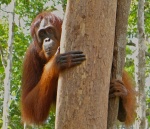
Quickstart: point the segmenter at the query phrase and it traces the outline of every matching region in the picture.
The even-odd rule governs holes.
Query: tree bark
[[[67,70],[60,74],[58,85],[57,103],[55,128],[58,129],[106,129],[107,127],[108,98],[109,91],[111,70],[112,62],[114,41],[116,13],[117,0],[112,0],[111,2],[108,0],[84,0],[80,1],[76,0],[69,0],[67,6],[66,14],[64,19],[60,49],[62,53],[73,50],[79,50],[83,51],[86,56],[87,60],[81,65],[71,69]]]
[[[15,4],[15,0],[12,0],[11,4],[10,2],[11,13],[9,15],[9,32],[8,47],[8,51],[7,49],[8,54],[7,61],[7,65],[5,69],[5,73],[4,86],[4,95],[3,110],[3,122],[2,129],[7,129],[8,127],[9,121],[8,116],[9,118],[9,111],[10,95],[10,87],[11,79],[12,63],[12,55],[13,49],[14,33],[14,18],[15,12],[14,14]]]
[[[125,57],[125,53],[126,39],[127,30],[128,18],[130,7],[131,0],[118,0],[117,5],[116,25],[115,32],[116,30],[115,35],[114,52],[113,60],[112,73],[112,79],[115,79],[122,80],[122,72],[124,67]],[[109,100],[108,117],[108,129],[117,129],[116,124],[118,112],[118,108],[119,100],[118,98],[114,98]]]
[[[135,128],[138,129],[147,129],[146,124],[146,101],[145,84],[145,53],[146,49],[145,42],[145,38],[144,21],[144,4],[145,0],[139,0],[138,7],[138,44],[135,46],[137,47],[136,51],[137,55],[135,61],[135,78],[137,87],[139,92],[137,102],[138,100],[138,105],[137,114],[138,120],[135,124]]]

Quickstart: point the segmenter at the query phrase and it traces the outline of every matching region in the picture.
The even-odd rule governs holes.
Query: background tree
[[[113,61],[112,72],[112,79],[115,79],[122,80],[122,71],[124,70],[125,56],[125,49],[127,41],[126,39],[127,35],[127,30],[128,18],[130,6],[131,0],[118,0],[117,2],[117,6],[116,23],[115,34],[114,51]],[[116,129],[117,127],[116,121],[117,121],[118,108],[119,100],[118,98],[114,98],[109,100],[108,118],[108,120],[107,129]]]
[[[136,125],[133,127],[136,128],[144,128],[143,125],[141,126],[143,127],[139,127],[140,123],[144,125],[145,127],[145,122],[141,122],[140,122],[143,118],[143,120],[146,121],[148,120],[148,125],[150,121],[149,117],[150,118],[149,112],[150,112],[149,104],[150,100],[149,102],[150,95],[149,97],[150,81],[150,74],[149,70],[150,66],[149,67],[150,62],[149,49],[150,45],[149,40],[149,32],[150,34],[149,25],[149,20],[150,20],[149,16],[150,0],[142,1],[143,4],[141,4],[141,2],[137,0],[133,0],[131,5],[129,21],[128,22],[128,40],[129,40],[127,48],[126,64],[126,68],[134,77],[134,71],[135,73],[135,79],[137,84],[137,88],[139,92],[139,95],[142,100],[138,99],[140,100],[140,108],[138,108],[138,112],[137,110],[138,116],[144,116],[142,118],[140,117],[137,118]],[[139,50],[141,50],[142,48],[142,54],[140,54]],[[140,11],[138,10],[141,10],[140,13],[136,13]],[[142,94],[140,90],[142,90],[143,93]],[[140,24],[137,25],[138,21]],[[146,118],[148,118],[147,120],[144,120]],[[134,64],[134,60],[135,58],[135,62]],[[145,56],[143,55],[144,53],[145,55]],[[137,62],[139,61],[140,63]],[[135,68],[134,66],[135,63]],[[141,110],[140,112],[139,109]],[[143,42],[144,40],[144,44]],[[142,69],[141,67],[142,65]],[[146,117],[145,115],[146,113]]]
[[[3,110],[3,124],[2,129],[4,129],[8,128],[9,118],[8,119],[9,115],[9,111],[10,95],[10,87],[11,81],[12,65],[12,56],[13,50],[14,34],[14,17],[15,13],[14,15],[15,4],[15,0],[12,0],[11,5],[10,3],[10,7],[12,7],[11,13],[9,15],[9,35],[8,42],[7,57],[7,65],[5,69],[5,73],[4,86],[4,95]]]
[[[147,129],[146,124],[146,101],[145,84],[145,53],[146,49],[145,42],[145,37],[144,20],[144,1],[146,0],[139,0],[138,7],[138,38],[138,44],[136,44],[137,58],[135,58],[135,78],[137,87],[139,92],[138,97],[138,104],[137,115],[138,121],[136,123],[136,128],[139,129]]]

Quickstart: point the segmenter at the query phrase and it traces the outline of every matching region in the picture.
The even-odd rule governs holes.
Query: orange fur
[[[125,123],[127,126],[132,124],[134,122],[136,115],[136,111],[135,113],[136,107],[136,97],[135,99],[136,95],[136,91],[135,91],[133,82],[131,78],[132,77],[129,77],[128,73],[124,71],[123,74],[123,75],[122,79],[126,88],[128,93],[127,96],[123,97],[122,96],[123,104],[123,105],[127,114],[126,118]]]
[[[57,83],[58,79],[59,69],[56,64],[55,60],[55,56],[53,52],[48,59],[47,57],[46,57],[41,43],[37,40],[37,32],[39,25],[40,25],[43,18],[47,19],[55,28],[56,31],[57,41],[55,39],[55,43],[59,46],[61,31],[62,20],[61,20],[53,14],[49,12],[43,12],[38,15],[32,23],[31,26],[31,34],[33,41],[30,45],[26,53],[26,54],[23,66],[22,82],[21,101],[21,108],[22,120],[28,124],[37,124],[37,125],[41,124],[45,121],[48,116],[50,108],[53,102],[54,104],[56,100]]]
[[[51,59],[45,66],[42,74],[41,75],[42,69],[40,73],[36,72],[36,66],[38,66],[38,64],[34,64],[34,62],[31,57],[27,56],[25,60],[26,61],[27,59],[29,64],[29,61],[31,66],[29,66],[26,62],[24,65],[23,75],[22,88],[22,118],[27,124],[34,123],[38,125],[43,123],[44,120],[48,117],[49,111],[51,105],[55,100],[56,91],[57,85],[58,73],[57,69],[52,62],[53,62],[54,58]],[[38,78],[41,78],[38,83],[37,81]],[[25,72],[29,72],[30,75],[26,75],[28,74]],[[27,54],[28,56],[28,53],[31,51],[28,51]],[[31,52],[30,55],[32,55]],[[40,66],[39,69],[40,71]]]

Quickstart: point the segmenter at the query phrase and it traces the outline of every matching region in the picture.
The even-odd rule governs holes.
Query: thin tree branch
[[[127,43],[127,45],[132,46],[136,46],[136,44],[131,41]]]
[[[2,11],[7,13],[11,13],[13,12],[9,12],[1,8],[0,9]]]
[[[129,46],[134,46],[135,48],[136,44],[131,41],[126,44]],[[145,56],[150,57],[150,53],[149,52],[145,52]]]

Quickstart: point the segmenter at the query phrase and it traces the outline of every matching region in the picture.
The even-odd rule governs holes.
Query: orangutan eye
[[[52,27],[48,27],[47,29],[46,27],[46,32],[50,34],[53,34],[54,33],[54,29]]]
[[[44,38],[45,38],[46,35],[46,31],[43,29],[39,30],[39,34],[38,32],[39,37]]]

